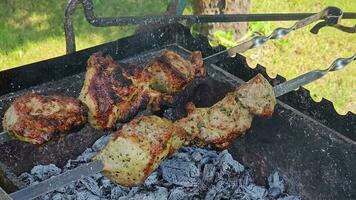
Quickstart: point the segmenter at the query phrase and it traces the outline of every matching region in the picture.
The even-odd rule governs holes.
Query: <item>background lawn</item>
[[[6,69],[65,54],[65,44],[63,28],[63,18],[64,10],[67,0],[1,0],[0,5],[0,70]],[[274,76],[278,73],[289,79],[313,69],[323,68],[329,65],[335,58],[350,56],[356,52],[356,34],[347,34],[332,28],[325,28],[317,35],[309,34],[310,27],[291,33],[285,38],[279,41],[270,42],[261,48],[251,50],[245,53],[252,67],[259,63],[267,67],[270,76]],[[333,101],[338,113],[345,113],[349,110],[356,113],[356,61],[342,71],[330,74],[326,77],[307,86],[312,92],[313,98],[318,101],[323,97]],[[352,0],[292,0],[288,1],[282,0],[267,1],[263,0],[252,0],[251,12],[257,13],[272,12],[317,12],[326,7],[332,5],[339,7],[345,11],[356,12],[356,1]],[[164,12],[169,0],[94,0],[97,16],[143,15],[158,14]],[[74,23],[78,50],[134,34],[135,26],[128,27],[98,28],[90,26],[85,20],[80,6],[76,13]],[[250,33],[257,31],[268,34],[276,27],[290,27],[295,22],[255,22],[250,24]],[[343,20],[344,25],[356,25],[356,20]]]

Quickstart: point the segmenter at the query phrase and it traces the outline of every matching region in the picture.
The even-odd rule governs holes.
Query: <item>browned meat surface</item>
[[[262,75],[258,75],[234,91],[226,95],[226,97],[209,108],[194,108],[194,105],[189,105],[188,108],[189,113],[187,117],[176,122],[176,125],[184,128],[189,133],[192,143],[202,146],[209,144],[221,149],[225,148],[236,138],[242,135],[246,130],[250,128],[252,120],[254,115],[265,117],[269,117],[272,115],[276,101],[271,85],[268,82]]]
[[[104,162],[104,174],[113,181],[121,185],[128,186],[136,186],[142,184],[147,177],[156,169],[161,160],[169,156],[186,143],[187,144],[195,144],[203,146],[210,144],[218,148],[226,148],[234,139],[238,137],[250,128],[253,116],[256,115],[267,117],[272,115],[276,101],[272,89],[268,82],[261,75],[257,75],[247,83],[230,93],[223,99],[209,108],[195,108],[193,104],[188,104],[187,108],[189,112],[188,116],[174,123],[166,119],[152,115],[137,118],[124,125],[122,129],[116,132],[109,142],[99,154],[95,158]]]
[[[161,92],[166,93],[172,93],[180,91],[189,83],[195,78],[205,76],[206,72],[203,64],[201,52],[193,52],[189,60],[186,60],[179,55],[174,52],[170,51],[164,51],[160,57],[156,58],[147,66],[145,68],[138,81],[142,84],[148,84],[151,89]]]
[[[131,80],[122,72],[122,68],[117,64],[113,60],[109,55],[105,56],[99,53],[91,55],[87,63],[87,69],[84,84],[80,94],[79,99],[89,107],[89,121],[92,126],[98,129],[108,129],[113,127],[118,119],[122,119],[137,111],[142,106],[148,102],[148,95],[142,90],[140,90],[134,86]]]
[[[157,168],[161,160],[169,156],[182,146],[186,138],[186,133],[183,129],[176,126],[169,120],[152,115],[137,118],[124,125],[121,130],[117,131],[112,137],[109,142],[94,159],[98,159],[104,161],[104,169],[103,174],[118,184],[125,186],[136,186],[142,184],[147,177]]]
[[[57,133],[65,133],[76,127],[80,126],[86,123],[87,119],[87,108],[78,100],[72,97],[52,96],[45,96],[32,93],[28,93],[15,100],[5,113],[3,121],[3,126],[5,131],[22,141],[28,142],[34,144],[41,144],[49,140]]]
[[[87,64],[87,70],[84,84],[79,99],[87,105],[89,109],[89,121],[96,129],[108,129],[113,127],[117,121],[122,122],[130,119],[141,109],[148,108],[152,110],[159,110],[162,101],[168,102],[173,99],[172,94],[181,90],[197,77],[205,76],[205,70],[200,52],[193,52],[189,62],[177,54],[171,51],[164,51],[160,57],[156,58],[148,65],[142,69],[133,68],[129,65],[121,66],[115,63],[109,55],[95,54],[90,57]]]

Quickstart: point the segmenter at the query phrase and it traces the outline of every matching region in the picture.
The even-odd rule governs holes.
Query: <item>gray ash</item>
[[[278,171],[273,172],[267,179],[268,184],[265,186],[256,185],[251,171],[235,160],[232,157],[227,151],[218,152],[213,150],[190,147],[183,148],[169,159],[163,161],[157,170],[150,175],[142,186],[129,188],[114,184],[108,179],[99,173],[74,182],[65,187],[49,193],[39,198],[41,200],[54,200],[65,199],[69,200],[100,199],[117,199],[121,200],[138,199],[144,200],[167,199],[171,200],[190,199],[205,199],[209,200],[222,199],[239,199],[250,200],[265,199],[288,200],[296,200],[301,198],[295,196],[291,196],[286,193],[287,187],[285,179]],[[95,142],[93,146],[84,151],[76,160],[69,160],[63,170],[58,168],[53,164],[45,166],[41,165],[35,166],[30,173],[24,173],[20,175],[21,180],[27,184],[34,184],[71,169],[89,161],[95,153],[104,147],[110,136],[104,136]]]

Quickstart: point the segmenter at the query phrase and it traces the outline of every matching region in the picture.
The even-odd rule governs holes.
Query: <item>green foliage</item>
[[[237,43],[235,39],[234,38],[234,33],[233,31],[229,31],[217,30],[213,32],[213,38],[209,40],[210,45],[214,47],[221,45],[227,48],[230,48],[237,45]]]
[[[254,33],[258,33],[263,35],[267,35],[271,34],[274,29],[273,24],[272,22],[249,22],[249,32],[250,34]]]

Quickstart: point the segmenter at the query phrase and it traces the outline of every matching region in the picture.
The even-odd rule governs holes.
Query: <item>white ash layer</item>
[[[203,199],[209,200],[222,199],[234,199],[255,200],[260,199],[283,200],[299,200],[300,198],[296,196],[288,195],[287,190],[286,179],[277,171],[273,172],[268,178],[266,186],[260,186],[254,183],[253,175],[249,170],[237,161],[233,159],[231,155],[227,150],[220,152],[208,149],[204,149],[192,147],[185,147],[180,150],[169,159],[162,162],[157,170],[150,175],[142,186],[129,188],[114,184],[100,173],[76,181],[65,187],[49,193],[40,197],[39,200],[107,200],[112,199],[125,200],[134,199],[149,200],[166,199],[170,200]],[[83,164],[89,162],[94,155],[108,142],[109,136],[103,136],[94,143],[92,147],[87,149],[76,160],[69,160],[63,170],[52,164],[35,166],[30,173],[26,172],[20,175],[21,180],[28,185],[35,184]]]

